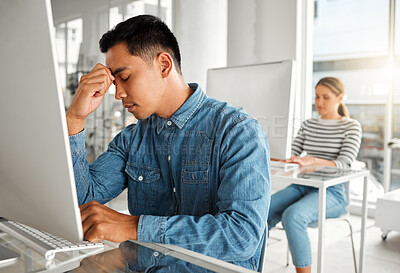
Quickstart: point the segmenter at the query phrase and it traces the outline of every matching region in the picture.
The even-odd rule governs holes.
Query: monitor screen
[[[0,125],[2,132],[0,144],[0,216],[10,219],[59,236],[71,241],[83,240],[81,220],[76,191],[62,93],[57,76],[58,67],[55,51],[55,35],[50,0],[0,0],[0,39],[1,43],[0,58],[3,64],[0,75],[1,86],[0,113]]]
[[[208,96],[227,102],[237,107],[242,108],[256,119],[260,123],[267,137],[270,149],[271,158],[286,159],[290,158],[294,113],[294,94],[295,64],[293,60],[286,61],[251,65],[210,69],[208,71],[206,92]]]

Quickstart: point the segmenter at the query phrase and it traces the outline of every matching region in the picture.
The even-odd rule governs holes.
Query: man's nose
[[[115,99],[117,100],[121,100],[121,99],[126,97],[127,96],[126,93],[123,88],[119,85],[115,85]]]

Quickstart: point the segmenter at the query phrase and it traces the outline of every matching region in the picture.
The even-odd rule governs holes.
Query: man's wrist
[[[85,119],[78,118],[68,113],[67,112],[66,117],[68,130],[68,134],[69,136],[74,135],[79,133],[84,129]]]
[[[131,217],[133,225],[132,233],[130,237],[130,239],[134,240],[138,240],[138,224],[140,217],[141,216],[137,216],[133,215]]]

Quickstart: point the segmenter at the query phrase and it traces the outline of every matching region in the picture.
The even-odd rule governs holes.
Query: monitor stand
[[[20,254],[8,248],[1,245],[0,246],[0,268],[7,264],[17,261],[20,256]]]

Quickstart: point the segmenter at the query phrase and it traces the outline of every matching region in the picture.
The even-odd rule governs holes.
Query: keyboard
[[[299,164],[293,163],[289,163],[277,161],[270,161],[270,164],[271,168],[278,169],[282,169],[286,171],[287,171],[299,168],[300,166]]]
[[[1,230],[22,241],[27,245],[38,251],[39,253],[43,254],[46,260],[50,261],[54,259],[56,253],[60,252],[77,251],[104,247],[103,243],[83,241],[77,244],[66,240],[48,233],[40,231],[31,227],[6,219],[2,218],[0,222],[0,230]]]

